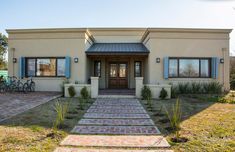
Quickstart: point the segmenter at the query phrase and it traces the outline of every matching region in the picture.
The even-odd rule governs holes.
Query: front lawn
[[[162,133],[166,136],[168,140],[171,144],[173,150],[178,151],[191,151],[189,152],[198,151],[216,151],[220,152],[224,151],[231,152],[235,151],[235,104],[227,104],[219,103],[208,101],[204,101],[194,98],[181,97],[182,114],[181,131],[181,136],[185,137],[189,139],[189,141],[185,143],[174,143],[170,142],[170,137],[172,137],[173,133],[171,129],[170,124],[165,113],[165,108],[170,109],[175,102],[176,99],[164,100],[154,100],[152,106],[153,111],[147,106],[145,101],[142,101],[143,104],[148,111],[155,123]]]
[[[64,98],[60,98],[59,102],[65,102],[69,100],[69,108],[68,113],[65,120],[65,128],[58,130],[53,129],[53,123],[55,122],[56,114],[53,106],[58,99],[53,100],[11,118],[0,123],[0,151],[6,151],[8,152],[15,151],[36,152],[34,151],[42,152],[53,151],[53,150],[75,125],[78,121],[82,117],[86,110],[93,101],[93,99],[89,100],[90,103],[86,103],[84,110],[79,109],[79,103],[78,98],[69,99]]]

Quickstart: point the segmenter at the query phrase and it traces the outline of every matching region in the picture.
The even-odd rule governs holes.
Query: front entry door
[[[109,88],[126,88],[128,87],[127,70],[127,63],[117,62],[119,63],[110,63],[109,66]]]

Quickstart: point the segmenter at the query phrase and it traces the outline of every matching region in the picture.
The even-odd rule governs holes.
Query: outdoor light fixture
[[[220,60],[220,63],[224,63],[224,59],[222,57]]]
[[[74,63],[78,63],[79,59],[77,57],[75,58],[74,59]]]
[[[156,63],[160,63],[160,58],[156,58]]]
[[[17,62],[17,58],[13,58],[13,63],[16,63]]]

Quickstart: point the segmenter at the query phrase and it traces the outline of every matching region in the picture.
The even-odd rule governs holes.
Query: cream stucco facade
[[[88,83],[90,77],[94,76],[94,61],[101,61],[101,75],[99,79],[99,88],[109,88],[110,63],[115,62],[126,63],[127,65],[126,72],[127,70],[127,88],[135,88],[134,65],[135,61],[141,61],[142,65],[141,72],[144,79],[144,83],[149,84],[165,84],[192,81],[213,81],[215,80],[223,84],[225,90],[229,90],[229,37],[230,29],[188,29],[166,28],[81,28],[72,28],[68,29],[8,29],[9,39],[8,67],[10,76],[18,76],[19,70],[19,61],[20,57],[63,57],[67,56],[71,57],[70,75],[69,80],[72,82],[77,81],[80,83]],[[224,59],[224,63],[218,63],[218,78],[164,78],[163,73],[164,69],[163,60],[166,57],[207,58],[217,57],[219,59]],[[148,55],[144,55],[132,53],[116,54],[109,53],[101,54],[87,55],[86,50],[90,48],[95,43],[142,43],[149,51]],[[65,77],[35,77],[33,78],[36,83],[36,90],[41,91],[60,91],[62,82]],[[14,57],[17,59],[17,63],[12,63]],[[74,58],[78,58],[78,63],[74,63]],[[156,58],[160,58],[160,63],[156,63]]]

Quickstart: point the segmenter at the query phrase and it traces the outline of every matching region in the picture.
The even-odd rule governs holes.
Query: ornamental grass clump
[[[53,107],[56,112],[56,119],[54,123],[54,128],[60,129],[64,127],[65,127],[64,121],[65,119],[65,117],[67,113],[69,105],[69,102],[67,101],[63,103],[63,102],[59,100],[58,99],[55,103],[54,107]]]
[[[190,84],[188,83],[179,83],[178,86],[178,90],[180,94],[186,94],[191,93],[191,91]]]
[[[218,83],[220,82],[212,81],[214,82],[205,83],[204,82],[202,86],[203,86],[204,93],[209,94],[221,94],[222,92],[222,84]]]
[[[170,139],[174,142],[186,142],[187,140],[186,138],[180,137],[180,129],[181,129],[180,125],[182,114],[181,106],[181,102],[179,98],[176,101],[176,102],[172,107],[171,111],[168,111],[165,106],[165,108],[166,114],[170,122],[171,127],[174,132],[174,137]]]
[[[198,82],[192,82],[191,85],[191,90],[193,94],[197,94],[202,93],[201,84],[200,82],[196,83]]]
[[[171,89],[171,98],[176,98],[177,97],[179,92],[178,91],[178,87],[177,86],[173,86],[172,84]]]
[[[79,104],[79,108],[82,110],[86,109],[85,108],[86,99],[85,99],[81,97],[78,98]]]

